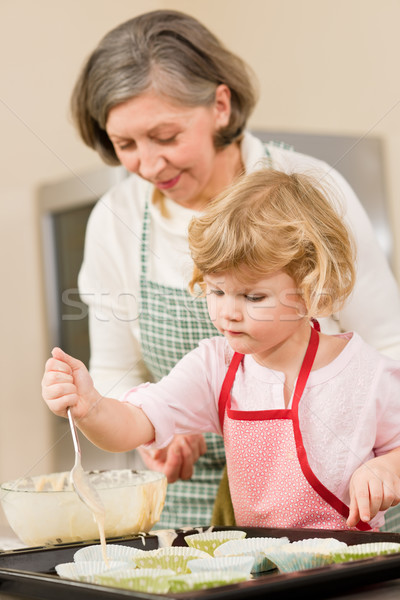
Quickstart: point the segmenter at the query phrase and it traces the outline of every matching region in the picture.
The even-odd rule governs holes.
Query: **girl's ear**
[[[231,113],[231,94],[230,90],[228,86],[224,84],[220,84],[216,89],[215,96],[214,111],[215,117],[215,121],[216,129],[219,129],[228,125]]]

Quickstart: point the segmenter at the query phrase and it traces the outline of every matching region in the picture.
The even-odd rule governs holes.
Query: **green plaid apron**
[[[148,280],[147,275],[149,251],[150,217],[148,200],[145,206],[143,222],[141,250],[140,309],[139,317],[142,353],[147,367],[156,382],[167,374],[183,356],[197,346],[202,339],[219,335],[209,317],[205,298],[194,298],[184,289],[169,287]],[[166,501],[160,520],[157,525],[158,528],[174,528],[210,525],[214,502],[225,463],[224,445],[222,437],[208,432],[205,436],[208,452],[197,461],[192,478],[187,481],[178,481],[168,486]]]
[[[400,504],[389,508],[385,514],[385,521],[384,525],[380,529],[380,531],[391,532],[395,532],[400,533]]]

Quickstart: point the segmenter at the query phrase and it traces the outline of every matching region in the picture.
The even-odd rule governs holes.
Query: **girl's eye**
[[[264,295],[247,295],[246,298],[249,301],[255,303],[255,302],[259,302],[265,299],[267,297]]]
[[[217,296],[223,296],[224,294],[225,293],[221,290],[215,289],[210,289],[209,292],[210,293]]]

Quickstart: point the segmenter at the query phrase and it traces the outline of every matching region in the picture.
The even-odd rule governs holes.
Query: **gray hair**
[[[119,25],[106,35],[86,61],[75,85],[71,99],[72,118],[84,142],[97,151],[106,163],[114,165],[120,164],[105,129],[109,111],[116,105],[138,96],[151,89],[186,106],[209,106],[214,102],[217,85],[226,84],[231,92],[231,115],[228,125],[217,132],[214,141],[216,147],[223,147],[239,139],[256,102],[255,78],[250,68],[242,59],[226,49],[223,45],[207,28],[194,18],[181,12],[170,10],[157,10],[143,14]]]

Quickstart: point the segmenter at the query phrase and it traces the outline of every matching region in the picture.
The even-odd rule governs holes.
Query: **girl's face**
[[[252,354],[256,361],[268,367],[272,356],[289,356],[299,345],[303,344],[309,333],[308,319],[304,317],[305,311],[294,280],[282,270],[255,282],[250,279],[250,271],[244,272],[229,271],[222,273],[205,275],[204,280],[206,284],[208,308],[211,319],[216,327],[226,338],[234,351],[245,354]]]
[[[137,174],[157,187],[167,196],[181,205],[195,209],[201,209],[206,202],[220,191],[224,174],[221,153],[216,151],[213,141],[214,133],[229,122],[230,110],[230,98],[229,89],[222,85],[217,88],[214,105],[207,107],[202,106],[190,107],[180,105],[170,99],[150,91],[112,108],[109,113],[106,126],[106,130],[121,164],[129,171]]]

